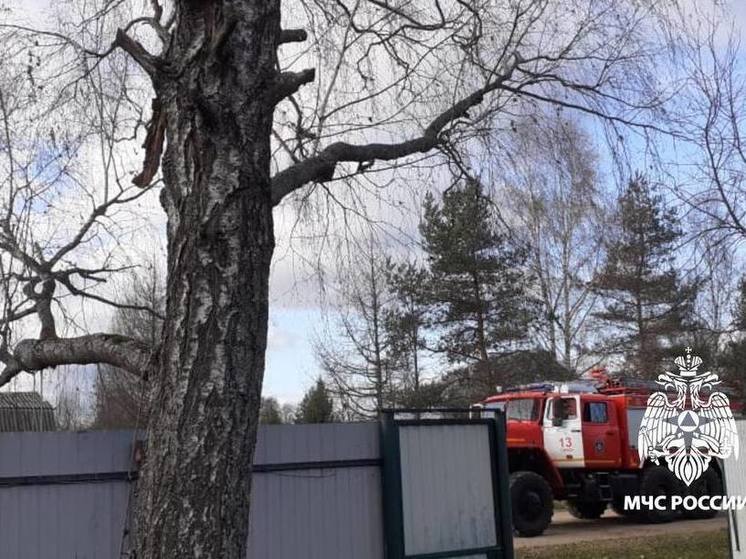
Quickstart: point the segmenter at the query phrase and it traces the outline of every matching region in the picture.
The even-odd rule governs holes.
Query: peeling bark
[[[132,182],[137,186],[144,188],[149,185],[159,170],[165,137],[165,131],[166,125],[165,118],[165,114],[157,97],[152,104],[152,116],[145,142],[143,146],[145,149],[145,158],[142,172],[135,177]]]

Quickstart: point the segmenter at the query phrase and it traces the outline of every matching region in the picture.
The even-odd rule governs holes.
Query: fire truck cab
[[[483,414],[495,409],[503,410],[506,418],[513,524],[517,535],[529,537],[542,534],[551,521],[554,500],[566,500],[569,511],[578,518],[590,519],[600,517],[609,505],[619,514],[635,516],[646,522],[668,522],[675,518],[679,511],[657,510],[625,511],[623,505],[625,495],[713,495],[722,493],[722,482],[719,464],[714,459],[705,473],[688,488],[664,466],[646,462],[641,465],[637,450],[637,437],[649,394],[658,388],[654,383],[613,381],[602,372],[595,372],[592,380],[585,382],[563,383],[539,383],[510,390],[488,398],[479,404]],[[716,511],[694,510],[683,513],[689,518],[705,518],[714,516]]]

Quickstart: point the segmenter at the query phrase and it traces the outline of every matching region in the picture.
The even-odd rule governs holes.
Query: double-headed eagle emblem
[[[655,392],[648,398],[646,411],[642,420],[638,436],[638,451],[642,465],[647,458],[658,464],[662,457],[672,472],[688,486],[700,477],[707,469],[712,458],[728,458],[733,454],[737,459],[739,450],[739,441],[735,422],[730,408],[728,396],[712,389],[721,382],[717,375],[710,372],[699,373],[698,368],[703,363],[700,357],[691,355],[691,348],[686,348],[686,356],[676,357],[675,362],[679,369],[679,374],[669,372],[659,375],[656,383],[663,387],[663,391]]]

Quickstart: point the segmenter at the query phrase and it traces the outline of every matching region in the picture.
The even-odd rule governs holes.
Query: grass
[[[705,559],[726,559],[730,557],[727,530],[719,530],[688,535],[680,534],[665,536],[658,535],[642,539],[625,539],[596,541],[531,549],[516,550],[516,559]]]

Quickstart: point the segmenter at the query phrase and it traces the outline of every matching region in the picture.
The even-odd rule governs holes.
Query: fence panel
[[[738,460],[732,457],[723,462],[725,473],[725,482],[728,495],[740,498],[746,496],[746,459],[744,455],[746,451],[746,419],[738,419],[737,424],[740,452]],[[728,511],[730,541],[732,553],[732,559],[746,559],[746,509]]]
[[[368,423],[264,426],[260,430],[254,464],[250,537],[249,542],[252,559],[296,559],[300,557],[311,559],[383,559],[383,540],[379,434],[378,423]]]
[[[124,532],[130,497],[131,450],[134,434],[131,430],[105,432],[29,432],[0,434],[0,556],[4,559],[92,559],[120,557],[121,547],[127,543]]]
[[[387,540],[385,507],[393,507],[399,517],[406,508],[408,558],[435,548],[472,550],[453,554],[466,559],[509,557],[496,511],[495,424],[491,419],[466,425],[462,422],[431,423],[426,431],[397,421],[402,443],[401,462],[397,459],[399,493],[386,503],[380,422],[338,424],[261,426],[259,430],[253,469],[253,494],[248,541],[251,559],[384,559]],[[44,432],[0,433],[0,559],[110,559],[130,557],[129,517],[132,511],[136,476],[132,459],[133,445],[139,435],[132,431],[93,432]]]
[[[488,424],[468,425],[401,426],[400,433],[403,502],[405,526],[405,548],[407,555],[417,555],[468,548],[485,548],[497,545],[494,496],[491,490],[492,482]]]

